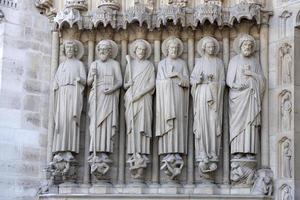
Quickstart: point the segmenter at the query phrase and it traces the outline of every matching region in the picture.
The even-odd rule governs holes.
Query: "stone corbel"
[[[80,13],[80,11],[74,8],[66,8],[64,9],[58,13],[56,17],[54,18],[54,22],[55,22],[58,28],[58,29],[62,29],[62,28],[64,24],[68,24],[71,29],[74,25],[77,25],[79,30],[81,30],[83,27],[83,19]]]
[[[196,27],[200,21],[200,24],[204,24],[206,20],[207,21],[208,21],[212,24],[216,21],[219,26],[222,25],[222,11],[221,6],[214,4],[205,3],[205,4],[200,5],[196,8],[195,9],[193,17],[193,23],[192,25]]]
[[[168,20],[172,20],[174,25],[176,25],[180,22],[183,27],[185,27],[186,23],[186,16],[185,9],[181,7],[174,5],[168,5],[160,8],[157,12],[157,15],[155,20],[154,18],[154,23],[157,28],[158,28],[162,25],[166,26]]]
[[[145,22],[149,30],[150,28],[151,30],[151,16],[152,18],[151,10],[146,7],[146,6],[142,4],[138,4],[126,10],[124,14],[123,24],[122,25],[125,30],[127,26],[127,24],[135,22],[139,22],[139,26],[142,26]]]
[[[35,5],[37,8],[41,10],[41,14],[45,14],[46,16],[51,17],[55,16],[56,12],[56,11],[53,7],[53,0],[36,0]]]

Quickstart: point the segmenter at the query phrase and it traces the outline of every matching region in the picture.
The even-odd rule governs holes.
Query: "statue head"
[[[67,40],[63,42],[63,46],[62,51],[65,56],[69,59],[73,58],[80,59],[81,59],[84,54],[84,49],[83,45],[80,41],[76,40]]]
[[[252,36],[248,35],[244,35],[240,38],[239,43],[239,47],[242,55],[246,57],[248,57],[252,55],[254,53],[255,49],[255,40]]]
[[[112,48],[111,43],[107,40],[102,40],[102,42],[101,40],[97,46],[97,50],[99,55],[100,60],[104,62],[108,60],[111,57],[112,53]]]
[[[171,58],[171,59],[175,59],[179,57],[183,52],[183,44],[180,39],[177,38],[173,36],[171,36],[164,41],[162,45],[162,51],[165,56]]]
[[[171,59],[176,59],[178,56],[179,45],[177,41],[175,40],[170,40],[167,45],[168,51],[168,57],[173,58]]]
[[[207,36],[203,38],[198,42],[197,49],[198,53],[202,56],[206,55],[211,56],[218,54],[219,50],[219,45],[218,41],[214,38],[209,36]]]
[[[77,55],[78,51],[78,46],[75,41],[69,40],[71,41],[66,41],[64,44],[64,52],[66,56],[66,57],[70,59],[75,57]]]
[[[134,58],[139,60],[143,60],[148,59],[151,55],[152,51],[150,43],[142,39],[137,39],[132,43],[130,44],[129,49],[130,56]]]
[[[107,40],[102,40],[97,44],[96,48],[98,55],[99,59],[103,62],[105,62],[109,59],[115,59],[118,53],[118,47],[116,43],[114,41],[106,39]]]

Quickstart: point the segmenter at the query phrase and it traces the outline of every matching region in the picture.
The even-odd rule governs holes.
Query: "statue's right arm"
[[[94,63],[92,63],[89,69],[87,82],[88,86],[91,86],[93,84],[94,78],[92,71],[92,70],[95,66],[94,67]]]

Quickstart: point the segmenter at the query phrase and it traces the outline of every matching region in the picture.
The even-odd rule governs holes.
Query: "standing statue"
[[[153,64],[148,59],[151,54],[151,46],[147,41],[139,39],[133,42],[130,47],[130,55],[133,59],[131,60],[129,56],[127,57],[128,61],[126,68],[124,79],[124,88],[127,90],[124,96],[125,102],[125,115],[127,131],[127,153],[131,155],[129,159],[131,173],[133,178],[139,179],[143,178],[143,174],[149,160],[147,156],[150,154],[150,142],[152,135],[152,97],[155,87],[155,69]]]
[[[118,127],[119,113],[118,109],[119,105],[119,90],[122,85],[122,76],[119,62],[114,60],[118,52],[118,48],[116,43],[110,40],[102,40],[97,44],[96,49],[100,58],[92,63],[90,69],[88,76],[88,85],[92,87],[89,98],[89,110],[88,114],[90,119],[90,126],[89,128],[91,137],[90,142],[90,151],[92,153],[89,159],[92,171],[91,172],[97,179],[101,179],[108,171],[108,164],[112,162],[109,158],[108,153],[113,153],[113,138],[117,131]],[[105,170],[98,169],[99,167]]]
[[[229,108],[230,130],[231,153],[237,157],[240,157],[245,155],[251,158],[258,153],[259,146],[258,142],[259,138],[258,130],[261,124],[261,107],[263,94],[265,87],[265,79],[260,64],[253,54],[255,50],[255,39],[249,35],[244,35],[239,40],[239,45],[240,53],[230,60],[227,76],[227,84],[230,88],[229,95]]]
[[[288,140],[283,143],[283,144],[282,163],[283,168],[282,169],[282,176],[286,178],[292,178],[291,160],[292,156],[292,151],[290,146],[290,142]]]
[[[255,45],[255,39],[251,36],[246,34],[242,36],[237,40],[235,42],[235,49],[239,54],[234,57],[230,60],[227,76],[227,84],[230,88],[229,93],[229,113],[230,135],[230,141],[232,158],[232,162],[244,162],[249,163],[249,167],[254,165],[250,162],[256,162],[256,158],[259,148],[259,139],[260,137],[259,130],[261,123],[262,100],[265,87],[265,80],[259,61],[254,57]],[[243,167],[248,165],[243,163]]]
[[[282,131],[290,131],[291,129],[291,118],[292,110],[291,93],[288,91],[284,90],[281,102],[281,126]]]
[[[165,155],[162,161],[162,170],[174,180],[173,172],[176,172],[178,176],[181,172],[182,167],[176,168],[181,170],[170,170],[170,167],[165,167],[165,163],[172,159],[168,158],[173,157],[178,161],[175,163],[183,163],[181,154],[187,154],[187,131],[188,103],[189,93],[188,95],[189,82],[188,71],[186,63],[182,59],[178,58],[183,52],[183,43],[177,38],[173,37],[169,37],[162,43],[162,51],[166,58],[159,62],[156,83],[156,136],[158,137],[159,153],[161,155]],[[170,154],[177,154],[174,156],[170,156]],[[169,166],[173,166],[170,162]]]
[[[280,49],[280,61],[281,66],[282,82],[283,84],[287,84],[291,83],[292,79],[292,69],[293,63],[291,53],[291,47],[289,44],[285,43]]]
[[[80,123],[81,114],[83,103],[83,92],[86,82],[86,72],[83,63],[79,60],[83,56],[84,50],[83,46],[78,40],[69,40],[64,42],[63,47],[63,52],[66,56],[66,60],[62,62],[59,66],[54,78],[53,87],[54,85],[54,130],[52,151],[55,155],[51,166],[55,168],[55,177],[62,176],[62,179],[74,179],[76,175],[74,170],[76,163],[74,155],[79,153]],[[67,167],[60,167],[65,166]]]
[[[222,126],[223,95],[225,84],[224,63],[216,56],[219,51],[219,45],[217,40],[211,37],[205,37],[199,41],[197,49],[199,54],[203,57],[198,60],[191,75],[190,81],[192,86],[191,92],[193,97],[194,109],[194,120],[193,131],[195,135],[195,147],[196,161],[199,162],[199,169],[200,175],[207,178],[211,178],[210,176],[212,172],[216,171],[219,158],[219,152],[221,140]]]

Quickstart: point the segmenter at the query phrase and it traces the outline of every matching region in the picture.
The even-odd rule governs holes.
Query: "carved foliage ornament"
[[[193,18],[193,26],[197,26],[197,25],[199,21],[202,25],[207,19],[212,25],[215,21],[219,24],[217,25],[221,25],[222,21],[222,11],[220,6],[214,4],[210,4],[207,3],[200,5],[195,9]]]
[[[117,24],[117,10],[115,10],[109,7],[103,6],[101,6],[95,11],[91,14],[91,19],[90,17],[92,27],[89,28],[96,27],[101,23],[106,27],[109,23],[114,28],[116,28]]]
[[[239,22],[243,19],[245,18],[249,20],[252,20],[253,18],[258,22],[256,23],[260,23],[261,19],[260,13],[261,9],[261,5],[253,3],[249,3],[246,1],[242,1],[242,2],[238,4],[231,8],[230,9],[230,16],[227,23],[231,25],[233,25],[235,19]]]
[[[71,28],[72,27],[76,24],[80,30],[81,29],[83,28],[83,20],[81,15],[79,11],[79,10],[71,8],[65,8],[64,10],[60,11],[54,19],[54,21],[58,26],[59,29],[61,29],[64,24],[68,24]]]
[[[178,22],[181,22],[182,26],[184,27],[186,23],[185,13],[185,9],[174,5],[168,5],[160,8],[157,12],[156,27],[159,28],[161,24],[164,25],[166,25],[168,20],[172,20],[175,26]]]
[[[126,10],[124,17],[124,19],[123,28],[126,29],[127,23],[131,23],[135,21],[139,22],[139,25],[142,26],[142,25],[145,21],[149,29],[151,28],[151,17],[150,10],[144,5],[142,4],[138,4]]]

